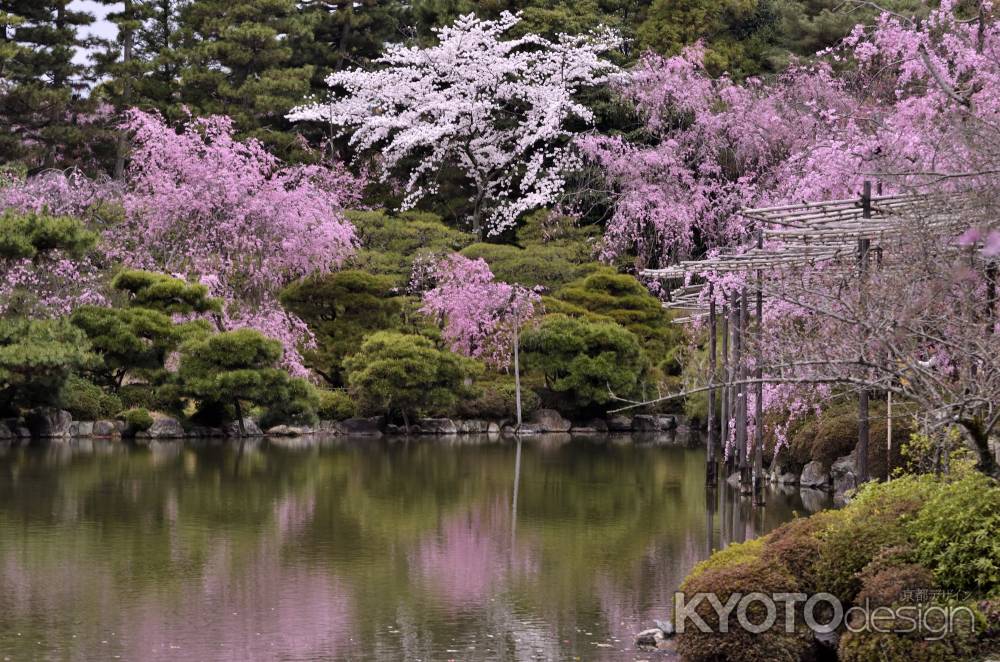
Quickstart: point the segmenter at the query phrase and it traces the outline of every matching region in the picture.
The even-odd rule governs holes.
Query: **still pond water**
[[[708,503],[704,483],[704,451],[660,439],[572,440],[567,435],[537,437],[517,443],[480,440],[381,441],[333,439],[316,444],[259,442],[242,447],[217,443],[159,443],[145,449],[110,443],[78,442],[38,448],[0,447],[0,660],[628,660],[656,658],[633,649],[633,634],[670,614],[672,594],[688,570],[713,548],[763,533],[798,513],[828,505],[820,501],[804,502],[797,491],[769,492],[767,507],[755,512],[727,488]]]

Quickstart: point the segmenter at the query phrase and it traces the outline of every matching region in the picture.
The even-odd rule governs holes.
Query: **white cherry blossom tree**
[[[569,122],[581,127],[593,122],[593,112],[579,101],[580,91],[607,83],[621,72],[600,56],[617,43],[610,32],[580,36],[561,35],[554,41],[532,34],[508,39],[508,34],[521,18],[505,11],[498,20],[482,20],[470,14],[437,31],[438,44],[427,48],[390,44],[371,72],[358,69],[333,73],[327,80],[333,91],[330,100],[296,108],[288,115],[292,121],[325,121],[351,136],[351,145],[361,154],[379,149],[383,178],[399,173],[406,177],[404,208],[437,191],[437,177],[444,166],[458,168],[466,177],[470,192],[472,231],[495,234],[513,225],[521,213],[553,203],[565,186],[565,172],[578,161],[569,143],[573,134]]]

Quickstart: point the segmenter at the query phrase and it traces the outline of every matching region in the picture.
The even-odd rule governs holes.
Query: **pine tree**
[[[30,169],[74,165],[89,165],[102,142],[96,134],[101,129],[94,116],[95,104],[86,94],[87,76],[86,66],[73,60],[77,50],[88,45],[78,30],[92,22],[93,18],[89,13],[69,9],[70,0],[0,0],[0,20],[3,30],[3,45],[0,49],[0,71],[4,72],[0,92],[0,161],[21,161]]]
[[[226,114],[232,117],[241,133],[253,135],[287,155],[293,148],[295,138],[283,116],[309,94],[314,68],[311,64],[293,66],[290,41],[301,36],[307,29],[307,21],[296,9],[294,0],[201,0],[183,7],[179,16],[184,41],[181,100],[198,114]]]

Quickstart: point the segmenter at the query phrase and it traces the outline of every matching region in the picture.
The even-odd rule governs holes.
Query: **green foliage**
[[[316,347],[303,352],[307,366],[313,369],[334,387],[346,385],[342,359],[358,349],[365,337],[375,331],[399,328],[402,323],[400,298],[393,289],[393,280],[387,277],[373,275],[357,270],[347,270],[331,274],[310,276],[287,287],[280,295],[282,304],[308,324],[316,339]]]
[[[208,297],[208,290],[205,285],[189,282],[164,274],[138,270],[123,270],[116,275],[110,284],[117,290],[127,294],[129,306],[154,310],[167,314],[182,314],[216,312],[221,312],[221,301]]]
[[[512,375],[496,375],[489,382],[477,383],[471,396],[460,399],[455,408],[455,413],[459,418],[498,420],[516,418],[516,388]],[[522,416],[525,417],[541,406],[541,398],[522,380]]]
[[[557,314],[545,316],[537,326],[525,330],[521,340],[524,366],[543,372],[546,388],[567,400],[558,408],[583,410],[608,403],[611,399],[609,389],[619,396],[635,395],[645,364],[645,358],[638,339],[632,332],[612,322],[592,321]]]
[[[410,278],[414,258],[430,254],[443,254],[459,251],[473,240],[472,236],[465,232],[451,228],[444,224],[438,216],[426,212],[408,211],[393,215],[383,210],[375,211],[348,211],[345,216],[354,224],[362,249],[352,258],[351,265],[374,274],[395,277],[397,286],[404,286]]]
[[[20,160],[33,169],[90,164],[106,138],[99,124],[86,120],[96,107],[96,100],[82,93],[88,73],[83,62],[74,55],[86,47],[86,38],[79,29],[92,23],[93,16],[72,6],[65,0],[7,0],[0,8],[0,23],[4,36],[0,50],[0,70],[4,83],[0,93],[0,123],[5,128],[0,133],[0,164]]]
[[[786,633],[782,627],[775,627],[759,634],[751,633],[740,627],[730,627],[728,632],[718,632],[719,616],[706,599],[695,610],[714,632],[704,633],[691,626],[678,639],[678,651],[684,659],[696,662],[714,662],[719,660],[764,661],[801,659],[811,644],[811,633],[805,632]],[[748,594],[763,586],[774,592],[797,592],[799,588],[795,578],[782,566],[769,560],[764,554],[763,540],[733,545],[698,565],[683,583],[680,589],[690,595],[701,592],[715,593],[724,604],[733,593]],[[751,603],[746,613],[751,622],[758,623],[765,619],[764,607],[758,603]]]
[[[181,73],[183,84],[180,90],[181,102],[192,106],[198,114],[226,114],[233,118],[239,130],[250,134],[288,154],[296,149],[296,139],[283,116],[310,93],[314,67],[310,64],[293,65],[288,36],[298,38],[308,30],[308,22],[297,10],[294,0],[203,0],[184,5],[178,13],[183,36],[182,48],[185,66]]]
[[[7,209],[0,218],[0,257],[10,259],[35,259],[41,254],[54,250],[60,250],[71,256],[80,257],[94,246],[97,238],[95,234],[87,230],[80,220],[65,216],[54,216],[44,213],[26,212],[22,213]]]
[[[356,398],[361,411],[367,413],[400,413],[406,421],[412,416],[447,413],[459,397],[464,395],[464,379],[474,371],[477,364],[458,355],[437,349],[431,341],[421,336],[382,331],[368,337],[357,353],[347,358],[344,363],[351,392]]]
[[[63,387],[70,375],[93,365],[95,358],[90,352],[87,340],[83,333],[63,319],[49,320],[0,320],[0,411],[16,415],[18,408],[60,404]]]
[[[861,587],[860,572],[882,549],[906,545],[910,538],[907,524],[917,513],[935,488],[933,480],[928,477],[907,477],[887,483],[869,483],[863,487],[841,517],[819,535],[823,544],[814,568],[817,584],[847,603],[853,602]]]
[[[649,293],[648,289],[632,276],[618,273],[610,268],[600,268],[593,273],[558,290],[554,296],[559,300],[597,317],[610,319],[632,332],[638,337],[647,356],[658,365],[665,375],[679,375],[682,367],[680,362],[676,360],[679,348],[684,344],[683,332],[677,325],[671,324],[671,316],[664,310],[660,301]]]
[[[545,288],[556,288],[568,282],[579,275],[586,268],[581,263],[587,260],[579,255],[579,247],[571,245],[530,244],[524,248],[506,244],[475,243],[462,250],[460,254],[471,259],[481,258],[486,261],[497,279],[506,282],[517,283],[529,287],[541,286]]]
[[[282,345],[277,341],[269,339],[253,329],[241,329],[205,337],[189,340],[181,346],[180,382],[185,393],[209,408],[219,410],[215,405],[232,404],[234,412],[226,414],[239,419],[242,415],[242,403],[246,402],[262,407],[280,409],[280,415],[271,417],[275,421],[284,416],[294,419],[308,418],[315,414],[315,402],[313,390],[304,380],[292,378],[282,369],[276,366],[282,355]]]
[[[881,660],[904,660],[908,662],[966,662],[977,658],[978,647],[976,631],[980,626],[967,613],[958,613],[950,626],[940,614],[931,611],[927,613],[924,628],[912,633],[912,621],[889,612],[886,619],[879,618],[879,627],[883,632],[861,627],[861,623],[855,624],[861,631],[844,633],[839,642],[837,659],[843,662],[867,662]]]
[[[993,480],[975,471],[971,471],[959,480],[946,483],[931,496],[911,524],[910,531],[917,542],[917,559],[932,571],[942,588],[958,591],[973,591],[985,594],[996,594],[1000,589],[1000,511],[1000,486]]]
[[[76,375],[71,375],[65,383],[62,401],[62,405],[75,419],[89,421],[113,418],[123,409],[123,403],[116,395],[105,393],[101,387]]]
[[[153,425],[154,420],[149,411],[144,408],[133,408],[120,413],[119,418],[125,422],[127,430],[131,433],[148,430]]]
[[[357,413],[357,409],[355,404],[348,394],[342,390],[337,390],[317,389],[318,403],[317,414],[320,419],[324,420],[339,421],[354,417]]]

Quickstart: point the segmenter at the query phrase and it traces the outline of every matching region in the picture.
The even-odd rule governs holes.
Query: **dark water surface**
[[[37,448],[0,447],[0,660],[328,660],[632,660],[658,657],[633,650],[633,634],[670,614],[672,594],[688,570],[713,548],[763,533],[805,509],[797,491],[770,492],[766,509],[756,511],[726,488],[708,506],[704,481],[704,451],[666,443],[638,443],[628,437],[583,441],[563,436],[539,436],[523,442],[519,459],[514,442],[329,440],[317,445],[292,441],[245,445],[162,443],[139,449],[116,443],[80,442]]]

